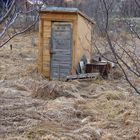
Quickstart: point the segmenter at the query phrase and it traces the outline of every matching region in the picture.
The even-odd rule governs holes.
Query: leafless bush
[[[110,60],[108,61],[112,61],[118,65],[122,72],[125,78],[130,85],[130,86],[134,88],[137,93],[140,93],[139,88],[138,90],[139,84],[139,82],[136,86],[131,79],[131,74],[138,78],[140,77],[140,73],[139,68],[140,67],[139,58],[140,54],[137,52],[139,52],[139,48],[137,42],[140,38],[138,33],[135,29],[135,28],[131,22],[131,21],[126,18],[122,16],[122,12],[121,10],[117,17],[114,18],[112,17],[113,13],[113,8],[114,0],[108,0],[110,1],[104,0],[100,0],[100,4],[102,8],[101,12],[104,17],[104,20],[103,25],[101,29],[104,34],[104,40],[103,38],[100,42],[96,40],[96,42],[94,39],[94,44],[99,54],[100,53],[104,58],[103,51],[111,51],[115,59],[114,60]],[[114,26],[114,28],[117,32],[117,36],[114,38],[112,38],[112,35],[110,31],[111,27],[110,29],[111,22],[109,21],[113,21],[113,18],[115,22],[113,26]],[[124,34],[122,34],[124,27],[127,29],[126,35]],[[121,24],[121,28],[116,25],[118,25],[118,21],[120,21],[122,25]],[[118,32],[119,27],[121,30]],[[117,23],[116,21],[117,18]]]
[[[31,29],[32,29],[37,22],[38,20],[38,9],[43,5],[40,5],[36,6],[35,4],[31,5],[26,1],[10,0],[12,1],[7,1],[7,3],[3,2],[2,5],[0,23],[1,28],[0,29],[0,48],[2,47],[10,40],[14,37],[27,31]],[[26,5],[28,4],[29,6]]]

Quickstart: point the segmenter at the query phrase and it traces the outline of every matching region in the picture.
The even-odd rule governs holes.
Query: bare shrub
[[[78,94],[75,93],[78,91],[78,90],[76,86],[72,84],[63,82],[59,82],[54,81],[50,82],[46,83],[48,84],[44,84],[39,87],[34,91],[33,92],[33,97],[41,98],[54,99],[58,97],[64,96],[67,97],[75,97],[77,96],[78,98]]]

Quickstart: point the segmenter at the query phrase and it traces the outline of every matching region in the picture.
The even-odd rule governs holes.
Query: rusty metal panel
[[[109,72],[110,74],[111,68],[111,64],[106,62],[96,62],[98,63],[86,64],[86,73],[95,73],[99,72],[102,77],[108,77]]]
[[[53,22],[52,29],[52,43],[50,51],[51,55],[51,79],[60,79],[65,77],[69,74],[70,74],[71,69],[72,65],[72,45],[71,47],[72,41],[72,24],[68,22]]]

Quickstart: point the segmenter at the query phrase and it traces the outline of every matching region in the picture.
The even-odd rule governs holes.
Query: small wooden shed
[[[75,74],[78,68],[79,63],[82,58],[85,57],[89,60],[91,59],[92,51],[92,29],[94,25],[94,23],[92,20],[82,13],[76,8],[62,8],[50,7],[45,10],[41,10],[40,12],[39,29],[39,39],[38,60],[38,72],[42,74],[50,79],[59,79],[71,74]]]

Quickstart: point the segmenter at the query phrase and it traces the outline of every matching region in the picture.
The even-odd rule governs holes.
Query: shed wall
[[[91,33],[92,29],[92,25],[88,20],[83,17],[79,15],[78,16],[78,25],[77,29],[78,27],[77,34],[78,34],[77,37],[76,57],[76,64],[78,64],[78,63],[81,59],[84,54],[88,60],[89,59],[90,60],[92,52],[91,40],[92,36]]]
[[[42,19],[40,19],[39,28],[39,50],[38,54],[39,52],[38,63],[38,71],[47,77],[49,77],[49,76],[50,68],[49,70],[50,64],[50,55],[49,51],[51,36],[51,21],[49,21],[45,19],[40,18]]]

